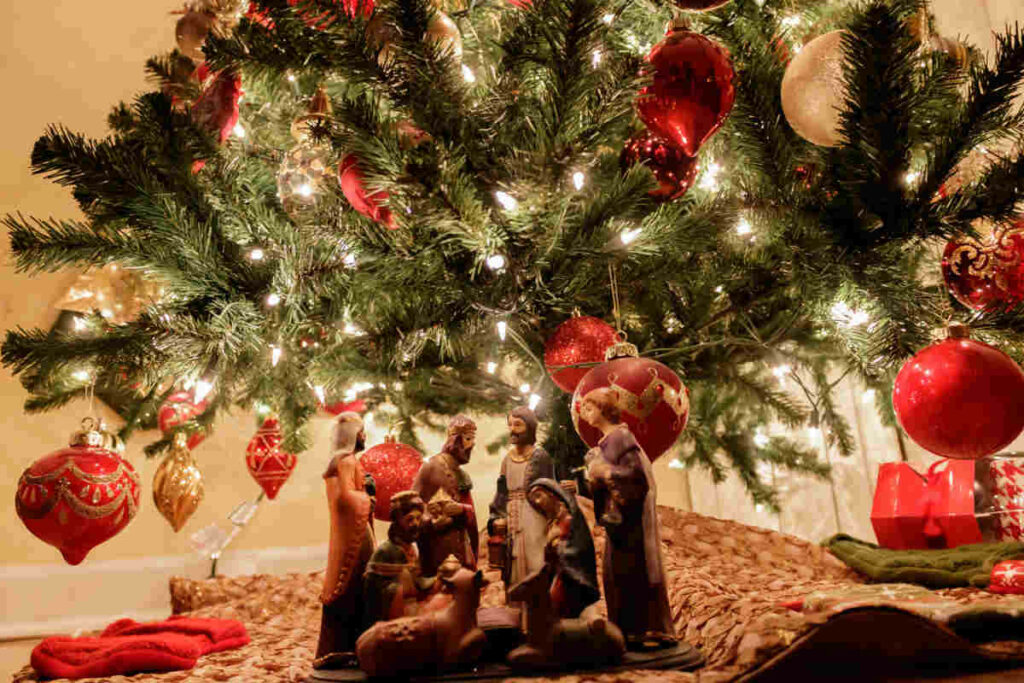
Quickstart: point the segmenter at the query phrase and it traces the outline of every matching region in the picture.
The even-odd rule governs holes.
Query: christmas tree
[[[1024,112],[1013,102],[1024,76],[1024,42],[1018,29],[1006,31],[990,61],[932,33],[926,6],[915,0],[877,0],[851,5],[792,0],[710,2],[634,0],[386,0],[256,0],[246,3],[204,0],[178,21],[178,50],[148,62],[157,89],[113,110],[108,138],[93,141],[59,127],[49,128],[32,151],[33,170],[71,188],[85,217],[78,221],[7,216],[13,254],[23,272],[119,266],[160,288],[136,319],[115,323],[98,310],[65,331],[9,331],[1,355],[30,391],[28,411],[52,409],[93,390],[128,391],[123,435],[154,424],[157,410],[184,380],[202,383],[206,409],[179,429],[203,429],[232,407],[278,414],[289,453],[304,449],[304,426],[323,404],[358,398],[389,413],[412,444],[415,427],[463,410],[500,413],[522,401],[548,414],[547,450],[567,469],[580,463],[583,451],[571,425],[569,397],[555,386],[544,363],[545,343],[576,312],[602,319],[650,357],[674,370],[689,388],[689,423],[679,438],[681,459],[721,477],[732,467],[757,501],[774,505],[773,490],[758,475],[758,463],[826,475],[817,450],[785,435],[766,435],[765,424],[818,428],[828,447],[846,455],[854,439],[831,394],[841,377],[858,376],[875,391],[882,415],[891,420],[890,390],[898,368],[952,318],[968,322],[976,336],[1022,359],[1020,299],[964,306],[940,283],[936,243],[978,237],[979,226],[1012,224],[1024,189],[1024,157],[1008,151],[1024,133]],[[146,449],[153,454],[171,445],[170,433]]]

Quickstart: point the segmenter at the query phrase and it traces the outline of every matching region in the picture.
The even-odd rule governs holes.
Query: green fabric
[[[838,534],[821,543],[825,548],[851,568],[874,581],[906,583],[912,583],[931,588],[944,588],[965,586],[988,587],[992,566],[1005,559],[1024,558],[1024,544],[1015,542],[971,544],[951,549],[925,550],[898,550],[886,549],[844,534]]]

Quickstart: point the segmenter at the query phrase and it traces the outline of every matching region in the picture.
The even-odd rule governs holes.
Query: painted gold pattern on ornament
[[[954,250],[949,259],[952,272],[961,276],[965,275],[992,280],[1001,289],[1008,289],[1006,273],[1021,262],[1019,250],[1014,247],[1013,238],[1024,239],[1024,228],[1004,229],[998,227],[987,229],[980,241],[969,237]],[[966,263],[966,274],[961,266],[962,261]]]
[[[26,482],[33,484],[47,483],[60,477],[70,470],[75,476],[91,484],[107,484],[117,481],[126,472],[138,485],[139,481],[138,474],[124,461],[119,462],[118,466],[112,473],[95,475],[84,472],[74,461],[69,459],[62,465],[49,473],[38,475],[33,475],[26,471],[23,475]]]

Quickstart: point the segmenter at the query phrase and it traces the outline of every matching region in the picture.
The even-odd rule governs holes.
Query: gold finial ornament
[[[170,524],[175,532],[179,531],[199,506],[204,494],[204,488],[201,473],[193,455],[186,445],[186,434],[179,432],[175,435],[173,445],[155,472],[153,482],[153,498],[155,506]]]

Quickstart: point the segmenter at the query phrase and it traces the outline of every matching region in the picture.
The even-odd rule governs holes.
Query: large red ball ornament
[[[70,446],[42,457],[22,473],[15,497],[16,512],[31,533],[59,550],[68,564],[75,565],[81,563],[92,548],[119,533],[131,520],[139,508],[140,478],[131,464],[115,453],[101,446],[104,436],[94,429],[92,420],[87,418],[83,423],[83,430],[73,435]]]
[[[689,392],[676,373],[660,362],[636,356],[636,347],[629,344],[620,344],[609,349],[610,360],[590,370],[577,386],[572,401],[571,412],[576,432],[590,448],[597,446],[604,434],[581,417],[580,409],[586,397],[597,389],[610,388],[615,392],[622,419],[652,462],[672,446],[686,425],[689,411]]]
[[[1024,428],[1024,373],[1011,358],[994,347],[968,338],[965,325],[950,326],[950,337],[919,352],[902,367],[894,383],[893,404],[899,421],[906,433],[919,445],[932,453],[949,458],[974,459],[995,453],[1011,443]]]
[[[297,460],[296,455],[282,451],[280,445],[283,439],[277,418],[267,418],[249,443],[246,450],[246,464],[250,474],[264,491],[269,499],[273,500],[296,466]]]
[[[977,225],[978,239],[967,236],[952,240],[946,246],[942,261],[942,273],[950,293],[963,305],[978,310],[989,308],[1011,308],[1024,301],[1024,217],[1009,227],[993,224]]]
[[[601,319],[589,316],[574,316],[560,325],[545,343],[544,363],[552,380],[559,388],[568,393],[574,392],[578,384],[592,368],[588,367],[553,369],[559,366],[575,365],[581,363],[599,363],[605,360],[605,351],[619,340],[616,330],[610,325]]]
[[[192,392],[181,391],[170,395],[158,411],[157,419],[159,429],[166,435],[172,429],[186,423],[204,413],[209,408],[206,400],[195,402]],[[199,429],[189,434],[186,445],[189,450],[193,449],[203,441],[207,435],[205,429]]]
[[[625,169],[639,163],[646,165],[654,174],[659,187],[648,192],[649,197],[661,201],[674,200],[684,195],[693,184],[698,174],[698,165],[697,158],[688,156],[665,139],[644,130],[635,134],[626,142],[620,157],[620,165]]]
[[[344,195],[354,209],[359,213],[393,230],[398,227],[392,212],[384,203],[388,198],[387,191],[368,192],[363,174],[359,167],[359,160],[353,155],[346,155],[339,166],[339,183]]]
[[[423,462],[423,456],[414,448],[396,441],[395,437],[387,436],[384,443],[371,447],[360,456],[360,462],[365,472],[373,476],[376,488],[376,504],[374,512],[376,519],[383,521],[390,521],[390,502],[393,495],[398,492],[410,489]]]
[[[730,112],[735,98],[735,74],[729,54],[724,47],[699,34],[683,30],[671,31],[664,40],[653,48],[647,59],[653,68],[653,82],[641,90],[637,103],[638,114],[650,131],[666,139],[690,157],[695,157],[699,149],[720,127]]]

